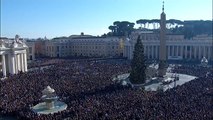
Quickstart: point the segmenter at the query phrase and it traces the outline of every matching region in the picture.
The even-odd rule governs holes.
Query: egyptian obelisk
[[[164,1],[163,3],[162,12],[160,18],[161,16],[160,23],[160,48],[159,53],[160,51],[159,56],[159,63],[158,76],[162,78],[163,78],[166,73],[166,14],[164,12]]]

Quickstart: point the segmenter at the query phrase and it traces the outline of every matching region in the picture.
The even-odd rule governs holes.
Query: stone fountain
[[[57,113],[57,112],[65,110],[67,108],[67,104],[63,103],[65,102],[58,101],[58,96],[56,96],[55,92],[54,88],[53,90],[50,86],[48,86],[42,91],[42,95],[43,94],[41,98],[43,102],[42,102],[38,104],[33,107],[32,108],[33,111],[39,114],[50,114]]]

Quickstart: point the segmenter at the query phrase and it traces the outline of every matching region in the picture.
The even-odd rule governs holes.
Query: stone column
[[[149,59],[150,53],[150,48],[148,44],[147,46],[147,59]]]
[[[148,55],[148,59],[151,59],[151,46],[148,47],[149,50]]]
[[[181,46],[177,46],[176,56],[179,56],[179,47]]]
[[[172,55],[171,55],[173,58],[174,54],[174,46],[172,46]]]
[[[18,70],[20,73],[21,69],[21,65],[20,54],[17,54],[17,58]]]
[[[199,49],[198,54],[198,58],[200,61],[201,57],[201,46],[198,46],[198,51]]]
[[[176,55],[177,46],[175,44],[173,47],[173,56],[177,56]]]
[[[169,58],[170,54],[170,46],[168,44],[168,54],[167,52]]]
[[[201,51],[200,46],[198,46],[198,60],[200,60],[200,55]]]
[[[203,55],[205,58],[206,56],[206,46],[203,46],[203,52],[204,50]]]
[[[149,56],[148,51],[149,53],[148,47],[147,45],[146,48],[146,56],[148,60],[148,54]]]
[[[208,58],[208,47],[206,45],[204,51],[205,49],[205,56],[207,60]]]
[[[14,75],[15,73],[15,53],[14,55],[13,53],[9,55],[9,59],[10,63],[9,62],[10,65],[10,69],[9,67],[10,71],[9,69],[10,73],[10,74]]]
[[[176,56],[176,50],[177,48],[174,44],[173,49],[173,53],[174,51],[173,56]]]
[[[197,46],[195,44],[194,49],[194,58],[196,61],[197,57]]]
[[[152,50],[152,59],[154,59],[154,48],[153,44],[151,48]]]
[[[15,65],[15,74],[19,73],[18,72],[18,66],[17,55],[15,53],[14,57]]]
[[[185,59],[188,59],[188,55],[187,46],[185,46]]]
[[[206,53],[205,51],[206,54],[205,54],[207,61],[208,59],[208,46],[206,46],[205,49]]]
[[[3,77],[6,77],[7,76],[6,69],[6,65],[5,56],[6,55],[2,54],[2,67]]]
[[[175,44],[174,49],[174,56],[177,56],[177,46]]]
[[[204,58],[203,57],[203,46],[200,46],[200,59]]]
[[[156,52],[157,46],[155,44],[154,49],[154,59],[158,58],[156,56]]]
[[[197,46],[194,46],[195,54],[195,59],[197,59]]]
[[[154,49],[154,58],[156,59],[157,58],[156,53],[157,46],[155,44]]]
[[[26,53],[22,54],[24,55],[24,71],[27,72],[28,71],[27,68],[27,57]]]
[[[152,59],[152,46],[151,44],[149,50],[150,48],[150,59]]]
[[[151,60],[153,57],[153,46],[151,44],[150,48],[151,54],[150,52],[151,56]]]
[[[192,55],[192,46],[188,46],[190,47],[190,51],[188,52],[190,52],[190,56],[189,57],[191,61]]]
[[[180,55],[183,59],[183,46],[181,44],[180,49]]]
[[[24,72],[25,72],[24,69],[24,57],[23,53],[20,54],[21,60],[21,71]]]
[[[208,50],[208,60],[210,60],[211,56],[211,49],[209,45]]]

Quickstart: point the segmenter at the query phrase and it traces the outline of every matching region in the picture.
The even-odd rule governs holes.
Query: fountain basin
[[[65,110],[67,108],[67,104],[63,103],[65,102],[58,101],[54,101],[53,103],[53,107],[50,109],[48,109],[46,104],[48,103],[44,102],[38,104],[33,107],[32,108],[33,111],[39,114],[53,114],[58,112],[61,111]]]

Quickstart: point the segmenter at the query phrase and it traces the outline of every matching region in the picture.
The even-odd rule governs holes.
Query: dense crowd
[[[202,77],[206,75],[206,73],[210,72],[210,71],[212,67],[213,66],[204,67],[198,64],[199,65],[175,65],[174,69],[173,70],[174,73],[188,74],[189,75],[195,76]]]
[[[164,119],[213,119],[213,109],[211,103],[211,98],[213,91],[212,87],[213,77],[212,75],[204,76],[200,74],[201,69],[210,70],[205,68],[194,69],[192,73],[187,66],[177,67],[173,70],[176,72],[184,72],[198,76],[198,78],[173,89],[168,90],[165,92],[150,92],[138,89],[133,89],[130,87],[126,87],[119,84],[112,80],[112,77],[121,74],[126,73],[130,71],[130,63],[124,60],[55,60],[57,61],[51,60],[51,67],[32,71],[8,77],[8,79],[0,82],[1,91],[0,92],[0,115],[14,116],[19,119],[33,119],[37,120],[56,119],[104,119],[108,120],[117,119]],[[69,107],[65,110],[54,114],[46,115],[38,115],[31,110],[31,107],[41,102],[42,90],[48,85],[55,90],[61,101],[65,102]],[[191,66],[192,70],[196,66]],[[182,67],[186,67],[186,69],[182,69]]]

